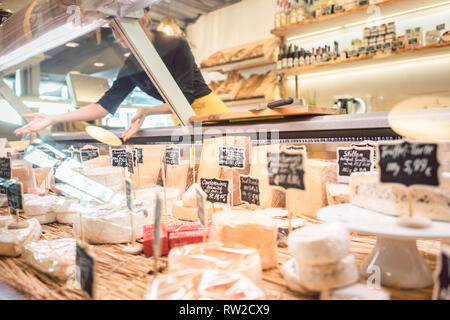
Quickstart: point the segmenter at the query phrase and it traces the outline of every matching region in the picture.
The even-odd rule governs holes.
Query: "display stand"
[[[450,239],[450,223],[433,221],[431,228],[417,229],[402,227],[396,224],[397,217],[384,214],[355,206],[351,204],[341,204],[322,208],[317,213],[317,218],[324,222],[336,222],[344,224],[350,231],[365,235],[377,235],[375,247],[361,265],[360,270],[361,274],[367,278],[374,274],[378,266],[382,285],[406,289],[415,289],[427,287],[433,284],[432,271],[419,252],[416,243],[416,239]]]

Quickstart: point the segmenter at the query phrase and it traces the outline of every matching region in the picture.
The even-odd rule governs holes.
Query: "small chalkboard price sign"
[[[355,147],[370,148],[373,150],[373,160],[374,168],[377,168],[376,161],[377,163],[377,145],[375,142],[371,141],[363,141],[363,142],[351,144],[351,147]]]
[[[441,243],[441,249],[438,258],[437,267],[434,274],[435,282],[434,280],[433,296],[433,300],[450,300],[450,245],[448,245]]]
[[[411,185],[422,185],[438,187],[440,184],[440,174],[439,151],[438,153],[439,144],[427,143],[416,143],[404,141],[392,142],[379,143],[377,146],[377,161],[379,169],[379,179],[381,183],[392,183],[401,184],[407,187],[408,191],[409,213],[409,218],[413,220],[413,215],[411,189]]]
[[[126,196],[127,206],[130,211],[133,209],[132,196],[132,182],[128,179],[126,179],[125,182]]]
[[[80,284],[82,290],[88,295],[90,299],[94,299],[95,295],[95,264],[96,266],[95,258],[90,252],[90,250],[83,244],[77,242],[76,247],[76,278]]]
[[[207,201],[214,203],[221,203],[226,204],[228,203],[229,187],[229,180],[210,179],[202,178],[200,180],[200,185],[202,189],[207,195]]]
[[[7,189],[4,185],[0,185],[0,194],[2,194],[6,195],[7,193]]]
[[[281,148],[282,150],[295,151],[306,151],[306,147],[303,145],[291,145],[287,146],[282,146]]]
[[[135,161],[134,160],[134,155],[132,151],[127,151],[126,154],[126,158],[127,168],[129,173],[134,174]]]
[[[133,148],[133,152],[135,152],[135,155],[137,159],[137,163],[139,164],[143,164],[143,149],[141,148]]]
[[[10,180],[11,178],[11,159],[6,157],[1,157],[0,160],[0,178],[7,180]]]
[[[240,175],[240,197],[242,202],[247,202],[247,203],[259,206],[260,204],[260,195],[259,180],[260,179],[245,175]]]
[[[123,168],[127,167],[127,150],[125,149],[112,149],[111,152],[112,166],[115,167],[123,167]]]
[[[180,152],[180,148],[176,147],[165,148],[165,159],[166,165],[179,165],[180,163],[180,156],[181,158]]]
[[[219,155],[218,159],[219,163],[219,166],[232,168],[245,169],[245,147],[219,146]]]
[[[305,190],[304,179],[304,161],[306,158],[305,153],[301,151],[290,151],[288,152],[282,151],[278,153],[267,152],[267,156],[268,162],[269,184],[273,186],[278,186],[287,189],[293,188],[296,189]]]
[[[374,170],[373,152],[373,148],[369,147],[340,147],[336,149],[337,157],[337,161],[338,169],[337,176],[338,182],[343,183],[349,183],[351,173],[356,172],[366,172]]]
[[[22,211],[23,211],[23,188],[22,183],[18,182],[17,183],[13,183],[8,186],[6,192],[7,190],[7,197],[8,207],[15,210]]]
[[[98,158],[100,155],[99,148],[93,147],[85,147],[80,150],[81,156],[81,160],[84,162],[93,159]]]
[[[426,143],[412,143],[405,141],[393,142],[379,143],[377,147],[377,160],[380,171],[380,182],[385,183],[397,183],[402,184],[408,187],[414,185],[439,186],[439,174],[440,165],[438,157],[438,144]]]

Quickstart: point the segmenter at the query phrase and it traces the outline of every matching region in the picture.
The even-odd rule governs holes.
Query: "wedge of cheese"
[[[212,239],[224,243],[236,243],[257,249],[260,256],[263,269],[269,269],[277,266],[277,224],[272,218],[265,214],[258,214],[253,212],[237,211],[224,211],[214,214],[212,220]]]
[[[327,201],[329,206],[330,205],[334,205],[338,204],[349,203],[350,201],[350,188],[348,184],[342,184],[326,183]]]
[[[41,196],[34,194],[25,194],[24,197],[23,207],[24,209],[24,217],[28,219],[34,218],[38,220],[42,224],[47,224],[52,223],[56,221],[56,217],[55,204],[58,198],[57,196],[51,195]]]
[[[135,190],[136,201],[145,201],[144,206],[146,206],[150,213],[154,211],[154,206],[156,203],[156,194],[159,194],[162,204],[162,211],[164,207],[164,188],[160,186],[156,185],[151,185],[145,188]],[[173,207],[174,202],[180,199],[180,194],[178,189],[172,188],[166,188],[167,209],[167,213],[171,214]]]
[[[280,144],[274,144],[272,145],[264,145],[253,147],[252,152],[252,156],[250,172],[250,176],[259,178],[260,190],[260,208],[273,208],[277,207],[284,208],[286,205],[286,195],[285,191],[279,188],[275,187],[269,185],[269,179],[267,167],[267,152],[280,152]]]
[[[150,282],[146,290],[144,297],[145,300],[247,300],[264,299],[265,295],[264,291],[243,275],[239,273],[220,270],[211,270],[189,269],[176,272],[160,275]]]
[[[305,167],[305,173],[304,178],[305,190],[291,189],[286,190],[286,204],[289,211],[296,215],[303,215],[315,218],[318,210],[323,207],[327,206],[327,197],[325,183],[337,183],[337,165],[335,161],[322,160],[318,159],[307,159]]]
[[[351,175],[350,186],[351,190],[350,197],[350,202],[355,205],[371,210],[387,214],[396,216],[409,214],[408,194],[406,189],[403,185],[389,184],[385,184],[378,182],[378,172],[366,172],[364,173],[354,173]],[[450,221],[450,178],[444,174],[441,183],[441,187],[437,188],[422,186],[411,186],[412,209],[415,215],[423,216],[433,220]]]
[[[221,270],[240,273],[252,280],[255,284],[260,285],[262,281],[262,269],[259,255],[256,249],[247,247],[239,244],[231,244],[233,243],[224,244],[217,242],[195,244],[174,248],[169,253],[168,261],[169,267],[169,272],[179,271],[192,268],[206,270],[210,269]]]
[[[224,136],[219,138],[207,139],[203,140],[203,145],[197,178],[197,183],[200,183],[200,179],[203,178],[210,179],[214,178],[219,179],[221,172],[221,168],[218,164],[219,158],[218,150],[219,146],[224,146],[225,142]]]
[[[110,156],[102,155],[98,157],[93,159],[88,160],[83,162],[83,166],[87,168],[94,168],[107,167],[111,166],[111,158]]]
[[[179,165],[166,165],[166,187],[171,188],[177,189],[179,192],[179,194],[183,194],[186,190],[188,174],[190,168],[189,161],[181,161]]]
[[[64,238],[66,239],[46,240],[41,240],[29,243],[25,247],[23,254],[24,262],[42,272],[60,280],[66,280],[75,273],[76,240],[71,238]]]
[[[138,184],[135,185],[135,188],[143,188],[147,186],[157,184],[158,178],[160,176],[161,164],[161,158],[164,154],[166,146],[164,145],[136,145],[132,147],[141,148],[143,151],[143,163],[138,165],[137,171],[139,172]]]
[[[6,256],[15,257],[21,255],[23,251],[24,246],[29,243],[38,240],[40,236],[41,232],[41,226],[39,222],[35,219],[28,219],[28,227],[23,229],[9,229],[6,227],[0,229],[0,256]]]
[[[140,210],[132,213],[125,207],[119,208],[109,205],[103,205],[91,209],[84,212],[82,216],[83,230],[85,241],[92,244],[110,244],[127,243],[132,241],[131,236],[131,222],[130,215],[133,214],[133,225],[135,240],[143,237],[143,226],[150,223],[150,216],[146,210]],[[79,236],[81,235],[80,223],[80,219],[75,219],[74,224],[73,224],[75,233]]]
[[[193,184],[183,193],[182,198],[182,205],[187,208],[195,208],[197,207],[196,188],[200,187],[199,184]]]

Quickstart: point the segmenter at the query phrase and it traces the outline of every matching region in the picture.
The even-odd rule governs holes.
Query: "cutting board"
[[[193,116],[190,119],[191,122],[220,122],[238,120],[252,120],[260,118],[270,118],[274,117],[277,118],[284,117],[301,116],[324,115],[337,115],[347,113],[344,109],[325,108],[312,106],[289,106],[285,107],[281,107],[272,109],[268,108],[261,110],[256,110],[237,112],[232,112],[226,113],[205,115]]]

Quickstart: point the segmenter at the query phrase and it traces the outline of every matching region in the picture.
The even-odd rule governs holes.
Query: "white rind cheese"
[[[307,290],[320,292],[328,289],[345,287],[358,281],[359,277],[358,269],[353,254],[349,254],[336,263],[317,265],[304,265],[297,261],[299,279],[298,277],[298,283],[307,289]]]
[[[401,185],[379,183],[378,172],[367,172],[365,173],[354,173],[351,175],[350,186],[351,190],[350,197],[350,202],[355,205],[371,210],[395,216],[408,215],[409,213],[408,195],[405,187]],[[412,186],[411,190],[412,208],[414,215],[423,216],[433,220],[450,221],[450,178],[444,175],[441,182],[441,187],[437,188],[422,186]]]
[[[308,290],[299,283],[299,277],[298,264],[295,259],[290,259],[280,267],[280,271],[283,277],[285,283],[288,289],[292,291],[301,295],[312,296],[316,296],[318,293]]]
[[[350,188],[348,184],[342,184],[326,183],[327,201],[329,206],[334,205],[348,203],[350,202]]]
[[[131,236],[131,227],[130,212],[125,208],[120,208],[106,205],[91,209],[82,214],[83,232],[86,242],[93,244],[111,244],[128,243],[132,241]],[[151,223],[147,211],[141,210],[134,213],[133,222],[134,228],[135,240],[143,237],[143,225]],[[80,234],[80,218],[74,220],[74,230],[79,237]]]
[[[41,226],[39,222],[35,219],[28,219],[28,227],[23,229],[8,229],[6,228],[0,229],[0,256],[6,256],[15,257],[21,255],[23,251],[23,247],[28,243],[35,241],[39,239],[41,232]]]
[[[71,238],[65,238],[67,239],[45,240],[41,240],[27,244],[25,247],[23,255],[24,261],[29,265],[44,273],[45,273],[60,280],[65,280],[74,274],[75,268],[76,240]]]
[[[343,225],[332,223],[326,223],[328,224],[309,225],[293,231],[289,237],[288,244],[291,255],[300,263],[304,265],[313,265],[335,263],[347,255],[350,248],[350,238],[348,230]]]

